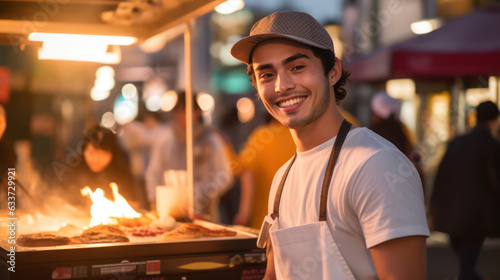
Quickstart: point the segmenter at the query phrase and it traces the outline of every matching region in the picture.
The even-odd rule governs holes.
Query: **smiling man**
[[[271,14],[255,24],[248,36],[236,43],[231,50],[233,56],[248,65],[248,72],[261,99],[270,114],[289,129],[297,147],[297,153],[276,173],[269,196],[269,214],[265,220],[260,240],[265,237],[269,226],[268,261],[265,279],[426,279],[426,256],[425,239],[429,234],[426,222],[422,189],[418,174],[411,163],[396,147],[368,129],[352,127],[343,117],[336,107],[346,95],[343,88],[349,73],[342,70],[340,61],[335,56],[332,40],[326,30],[311,16],[303,12],[286,11]]]

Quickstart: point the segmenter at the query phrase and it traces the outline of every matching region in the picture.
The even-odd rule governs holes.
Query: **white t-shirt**
[[[422,185],[418,174],[411,162],[391,143],[367,128],[356,128],[349,133],[342,147],[331,182],[327,206],[327,222],[336,244],[356,279],[378,279],[368,248],[397,237],[417,235],[430,236],[426,220]],[[335,137],[306,152],[299,152],[286,180],[281,199],[278,223],[279,229],[293,227],[313,223],[319,221],[319,208],[322,183]],[[279,184],[286,169],[291,160],[279,169],[274,178],[269,197],[269,213],[273,210],[274,198]]]

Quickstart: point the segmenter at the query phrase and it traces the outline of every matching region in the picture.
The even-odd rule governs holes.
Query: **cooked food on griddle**
[[[35,233],[31,234],[24,234],[19,236],[16,242],[20,245],[28,247],[37,247],[52,246],[65,245],[69,244],[70,240],[68,237],[47,233]]]
[[[203,235],[200,229],[195,228],[191,228],[185,227],[184,225],[172,231],[171,231],[164,234],[162,236],[163,239],[189,239],[201,237]]]
[[[222,228],[214,229],[210,229],[200,225],[192,223],[185,223],[180,227],[172,231],[166,233],[161,236],[165,239],[182,239],[197,238],[202,236],[211,237],[216,237],[235,236],[237,231],[226,230],[228,229]]]
[[[86,230],[79,236],[75,236],[71,238],[71,244],[83,244],[104,243],[129,242],[129,240],[124,232],[115,226],[107,225],[98,225],[100,226],[93,227]]]

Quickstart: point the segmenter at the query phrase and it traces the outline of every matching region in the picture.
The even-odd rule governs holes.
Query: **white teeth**
[[[278,103],[278,106],[282,108],[288,107],[296,104],[304,100],[306,98],[304,97],[299,97],[297,98],[296,98],[281,102]]]

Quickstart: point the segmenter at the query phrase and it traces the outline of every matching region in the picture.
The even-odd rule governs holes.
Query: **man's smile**
[[[297,104],[305,100],[307,98],[304,96],[300,97],[296,97],[288,100],[277,102],[278,107],[282,108],[286,108]]]

